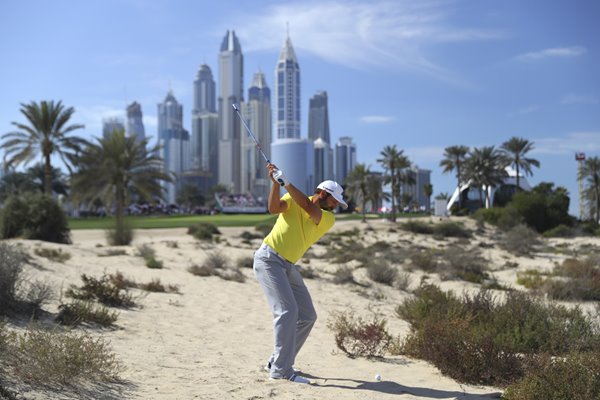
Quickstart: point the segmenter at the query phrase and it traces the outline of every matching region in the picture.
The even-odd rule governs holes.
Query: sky
[[[376,161],[385,145],[396,145],[418,167],[431,170],[433,194],[452,193],[457,183],[453,174],[443,174],[439,164],[446,146],[498,146],[515,136],[534,142],[534,150],[527,154],[541,163],[527,179],[532,186],[547,181],[566,188],[571,196],[570,214],[579,215],[576,152],[584,152],[588,158],[600,154],[600,0],[394,0],[246,1],[122,0],[0,1],[0,134],[13,131],[12,121],[25,122],[19,111],[21,103],[57,99],[76,110],[71,122],[86,124],[77,134],[87,138],[101,136],[103,118],[125,116],[125,105],[134,101],[141,103],[147,136],[157,139],[157,104],[163,101],[169,89],[184,108],[184,127],[191,132],[192,82],[201,63],[209,65],[218,81],[218,52],[227,29],[237,32],[244,57],[244,97],[255,73],[262,70],[273,91],[275,65],[288,31],[301,68],[301,136],[307,137],[309,98],[322,89],[328,92],[331,141],[349,135],[357,145],[357,161],[379,172],[383,168]]]

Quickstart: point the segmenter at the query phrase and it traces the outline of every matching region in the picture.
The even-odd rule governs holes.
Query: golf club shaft
[[[262,149],[258,141],[254,135],[252,131],[243,117],[238,107],[234,104],[232,104],[232,105],[243,124],[249,134],[255,143],[258,150],[263,157],[267,163],[271,163]]]

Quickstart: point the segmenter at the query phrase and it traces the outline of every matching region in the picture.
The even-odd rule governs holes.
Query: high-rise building
[[[402,172],[409,178],[400,184],[400,194],[408,201],[410,198],[410,204],[403,205],[413,211],[424,211],[429,212],[431,208],[430,203],[430,199],[425,193],[424,186],[431,183],[431,170],[422,169],[415,165],[412,165]]]
[[[127,106],[126,110],[127,116],[127,135],[131,137],[135,137],[137,141],[142,142],[145,138],[145,130],[143,122],[143,117],[140,104],[134,101],[134,102]]]
[[[326,143],[330,143],[329,119],[328,114],[328,99],[326,91],[318,91],[309,101],[309,111],[308,116],[309,120],[308,125],[308,137],[314,141],[320,138]]]
[[[277,139],[290,138],[300,138],[300,68],[292,45],[291,40],[288,36],[280,53],[275,72],[275,114]]]
[[[317,138],[313,143],[314,147],[314,169],[315,183],[319,183],[325,180],[334,180],[333,161],[334,161],[333,152],[330,145],[321,138]]]
[[[219,121],[216,109],[215,82],[213,78],[212,72],[208,65],[204,64],[200,66],[194,81],[193,94],[192,127],[192,132],[190,140],[190,170],[187,175],[198,177],[197,181],[203,181],[196,184],[201,187],[211,187],[217,183],[219,166],[218,162],[219,136]]]
[[[105,138],[107,137],[115,131],[125,131],[125,126],[121,118],[113,117],[111,118],[107,118],[103,120],[103,137]]]
[[[301,191],[307,195],[313,195],[316,186],[320,182],[315,182],[314,173],[314,151],[313,142],[307,139],[302,139],[290,138],[288,139],[278,139],[271,146],[273,162],[283,171],[288,179]]]
[[[345,180],[348,175],[356,166],[356,145],[352,141],[352,137],[340,137],[335,150],[335,177],[337,182],[343,185]]]
[[[188,169],[189,165],[189,134],[183,127],[183,107],[176,100],[171,91],[169,91],[163,103],[158,103],[158,133],[159,143],[161,146],[160,155],[163,160],[164,171],[173,174],[175,179],[174,182],[166,182],[162,185],[165,189],[165,200],[170,204],[176,202],[177,191],[181,188],[180,177],[182,172]]]
[[[252,85],[251,85],[248,91],[248,99],[243,108],[245,118],[250,128],[259,142],[267,158],[270,158],[271,149],[272,126],[270,96],[270,90],[266,82],[265,76],[261,71],[254,74]],[[250,192],[257,198],[261,198],[266,201],[270,188],[270,181],[264,160],[257,150],[254,141],[250,138],[248,134],[244,134],[242,140],[242,181],[241,192]]]
[[[243,101],[243,57],[239,41],[234,32],[228,30],[222,42],[219,55],[219,91],[218,108],[220,129],[219,148],[219,183],[228,186],[235,192],[240,192],[241,188],[241,124],[232,104],[240,105]]]

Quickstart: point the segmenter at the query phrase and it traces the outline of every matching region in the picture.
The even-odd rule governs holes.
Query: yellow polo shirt
[[[277,253],[290,262],[295,263],[301,258],[311,245],[317,241],[334,225],[335,217],[333,213],[322,209],[322,218],[318,225],[311,220],[307,212],[302,209],[297,203],[293,201],[289,193],[286,193],[281,199],[288,204],[287,210],[279,215],[273,228],[263,241],[277,252]],[[312,202],[312,195],[309,197]]]

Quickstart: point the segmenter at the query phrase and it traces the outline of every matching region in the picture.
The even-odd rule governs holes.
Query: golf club
[[[239,109],[236,105],[232,103],[232,106],[236,112],[242,122],[248,133],[255,143],[258,150],[264,159],[269,165],[271,162],[266,155],[262,149],[258,141],[252,131],[243,117]],[[273,175],[273,176],[281,186],[284,186],[284,182],[283,179],[280,179],[281,174],[280,170],[276,170]]]

